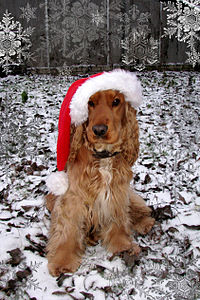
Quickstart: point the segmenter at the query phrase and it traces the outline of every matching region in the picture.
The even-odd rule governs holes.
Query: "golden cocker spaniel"
[[[63,195],[57,196],[51,194],[47,195],[47,206],[51,213],[51,220],[50,235],[47,247],[48,268],[51,275],[57,276],[63,272],[75,272],[81,263],[81,259],[87,244],[93,244],[100,240],[109,252],[115,254],[126,251],[131,255],[136,255],[140,252],[140,248],[133,240],[132,233],[133,229],[141,234],[147,234],[154,224],[154,219],[150,217],[151,209],[145,205],[145,201],[132,190],[130,185],[133,175],[131,168],[138,156],[139,148],[139,134],[138,123],[136,119],[136,110],[125,99],[123,93],[112,89],[95,92],[88,100],[88,118],[83,124],[76,126],[71,124],[70,145],[70,154],[65,169],[69,182],[67,191]]]

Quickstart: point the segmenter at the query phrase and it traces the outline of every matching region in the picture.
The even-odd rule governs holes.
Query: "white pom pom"
[[[68,187],[68,176],[66,172],[62,171],[58,172],[56,172],[49,175],[46,180],[46,184],[48,188],[49,192],[50,192],[55,195],[58,196],[62,195],[67,191]]]

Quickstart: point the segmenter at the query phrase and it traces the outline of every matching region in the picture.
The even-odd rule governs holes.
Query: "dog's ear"
[[[84,127],[83,125],[80,125],[76,127],[75,125],[71,125],[70,132],[70,154],[69,152],[68,162],[73,162],[75,159],[77,155],[78,151],[81,147],[83,145],[84,139],[83,137]]]
[[[122,141],[123,139],[122,148],[122,154],[124,158],[128,163],[131,167],[137,159],[138,158],[139,148],[139,131],[138,122],[136,118],[136,111],[134,108],[133,109],[129,103],[126,103],[125,112],[125,116],[123,124]]]

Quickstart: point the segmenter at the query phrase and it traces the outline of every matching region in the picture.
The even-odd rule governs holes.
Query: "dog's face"
[[[88,102],[88,109],[89,113],[88,120],[88,125],[86,130],[88,139],[90,143],[94,145],[94,149],[100,151],[108,149],[108,145],[112,145],[118,141],[120,137],[120,133],[123,123],[125,116],[125,99],[123,94],[117,91],[113,90],[106,90],[104,91],[100,91],[96,93],[91,96]]]

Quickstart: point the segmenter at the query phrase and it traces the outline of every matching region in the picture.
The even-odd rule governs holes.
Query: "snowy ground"
[[[0,149],[0,200],[0,299],[31,299],[44,300],[90,299],[131,299],[138,300],[149,299],[162,300],[172,299],[187,300],[200,299],[200,155],[199,151],[200,141],[200,74],[193,72],[145,72],[139,74],[144,90],[144,103],[138,112],[141,146],[140,157],[134,168],[134,186],[138,193],[143,196],[153,208],[157,222],[152,231],[146,236],[135,236],[142,249],[142,255],[138,261],[131,260],[127,257],[112,257],[99,245],[88,248],[81,267],[75,274],[67,274],[56,279],[48,274],[45,250],[50,219],[49,214],[44,206],[44,195],[46,191],[45,177],[56,169],[56,155],[57,123],[60,105],[71,82],[77,79],[46,76],[10,76],[0,79],[1,142]]]

